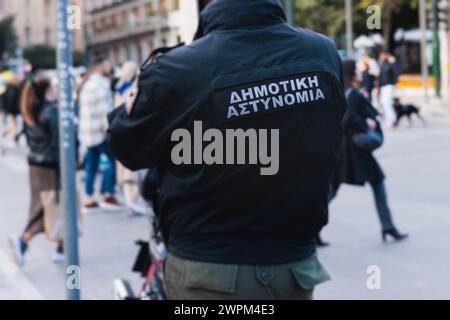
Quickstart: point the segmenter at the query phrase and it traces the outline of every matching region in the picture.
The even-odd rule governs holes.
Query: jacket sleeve
[[[160,158],[164,151],[168,146],[170,135],[170,131],[163,110],[159,107],[161,99],[155,97],[156,93],[160,87],[164,87],[163,81],[161,76],[154,65],[150,65],[140,74],[138,82],[138,93],[130,114],[127,113],[124,105],[117,108],[110,113],[108,117],[109,124],[108,135],[108,142],[111,150],[114,155],[123,165],[132,170],[144,169],[158,164]]]

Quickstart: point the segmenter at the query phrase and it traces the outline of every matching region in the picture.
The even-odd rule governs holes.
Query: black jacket
[[[58,147],[59,143],[58,138],[59,137],[58,130],[58,111],[56,105],[51,103],[44,103],[38,112],[35,126],[25,125],[25,132],[29,149],[28,158],[28,163],[34,165],[46,167],[57,168],[59,161],[59,156]]]
[[[130,116],[119,108],[110,115],[109,143],[113,152],[120,161],[132,170],[157,165],[163,169],[159,210],[162,228],[172,253],[188,259],[221,263],[280,263],[300,260],[314,252],[313,238],[327,221],[327,187],[336,161],[341,139],[340,125],[345,105],[345,97],[342,90],[341,62],[333,42],[323,36],[308,30],[291,27],[287,24],[283,10],[277,0],[216,0],[202,11],[198,39],[189,45],[176,48],[162,56],[142,72],[139,79],[139,92]],[[171,142],[171,133],[178,128],[187,128],[192,133],[194,120],[202,120],[203,129],[216,128],[223,132],[227,129],[280,129],[279,171],[276,175],[262,176],[258,165],[174,165],[170,157],[172,148],[176,143]],[[285,99],[284,106],[275,108],[274,97]],[[248,93],[246,98],[233,96],[234,91],[241,95],[243,89]],[[298,96],[306,92],[307,97],[301,102]],[[267,111],[261,100],[270,102]],[[324,97],[315,95],[320,89]],[[257,103],[253,109],[247,102]]]
[[[3,102],[2,100],[4,110],[6,114],[17,115],[20,113],[20,90],[19,86],[11,84],[8,84],[4,93],[2,97]]]
[[[348,95],[347,103],[348,108],[343,121],[343,128],[344,136],[342,144],[341,154],[339,158],[337,169],[335,172],[332,183],[335,190],[342,184],[363,185],[367,182],[376,183],[384,179],[383,171],[371,152],[365,150],[357,147],[353,142],[352,138],[354,134],[367,132],[368,126],[366,119],[370,118],[376,121],[377,111],[363,95],[357,89],[352,89]]]
[[[379,88],[387,85],[395,85],[397,82],[398,74],[396,69],[396,65],[394,63],[387,61],[385,61],[381,63],[380,68],[380,73],[378,81]]]

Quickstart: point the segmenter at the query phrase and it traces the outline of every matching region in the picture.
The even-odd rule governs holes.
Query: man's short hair
[[[106,59],[102,56],[95,56],[92,60],[90,66],[91,69],[94,68],[101,66],[102,66],[105,60]]]

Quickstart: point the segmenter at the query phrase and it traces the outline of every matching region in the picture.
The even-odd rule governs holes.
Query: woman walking
[[[57,95],[56,91],[48,79],[43,78],[26,84],[21,97],[21,111],[24,121],[26,138],[29,150],[28,159],[29,168],[30,194],[31,203],[30,203],[28,220],[24,230],[21,236],[9,238],[14,259],[20,265],[24,264],[24,256],[30,242],[36,235],[44,232],[44,206],[41,200],[41,193],[44,191],[59,191],[58,159],[59,155],[58,148],[58,117],[56,105]],[[64,259],[62,242],[59,242],[53,260],[58,263]]]
[[[5,92],[2,97],[3,99],[3,106],[4,106],[7,123],[7,127],[3,134],[8,140],[7,140],[11,146],[11,147],[15,147],[17,145],[18,129],[18,122],[17,118],[20,113],[20,93],[19,82],[16,76],[12,76],[11,81],[7,84]]]
[[[356,65],[354,61],[350,60],[343,61],[344,83],[344,88],[346,93],[348,108],[343,121],[343,128],[344,134],[341,154],[336,171],[332,180],[329,201],[331,202],[336,195],[341,184],[347,184],[363,186],[367,181],[371,186],[382,231],[382,240],[386,241],[388,235],[397,241],[405,238],[409,236],[398,231],[393,221],[391,212],[388,204],[386,190],[384,182],[385,177],[381,168],[372,153],[373,149],[368,144],[373,143],[381,145],[382,141],[382,134],[380,125],[377,119],[378,114],[376,110],[358,89],[354,88],[352,85],[355,80],[356,73]],[[318,245],[327,245],[318,236]],[[364,140],[361,144],[361,139],[366,140],[364,146]]]
[[[135,214],[139,215],[148,213],[149,208],[144,199],[141,197],[140,192],[139,184],[143,177],[144,173],[142,170],[134,172],[124,167],[121,163],[117,162],[117,175],[118,183],[121,188],[126,206],[129,210],[131,214]],[[117,83],[115,89],[114,103],[115,107],[119,107],[125,102],[126,96],[132,86],[137,74],[138,67],[136,63],[132,61],[127,61],[122,65],[120,78]]]

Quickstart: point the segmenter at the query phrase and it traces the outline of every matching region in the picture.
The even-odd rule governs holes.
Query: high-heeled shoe
[[[382,233],[382,238],[383,242],[386,242],[387,240],[387,235],[391,236],[395,241],[400,241],[408,237],[410,235],[401,233],[395,228],[391,228],[393,229],[383,230]]]

